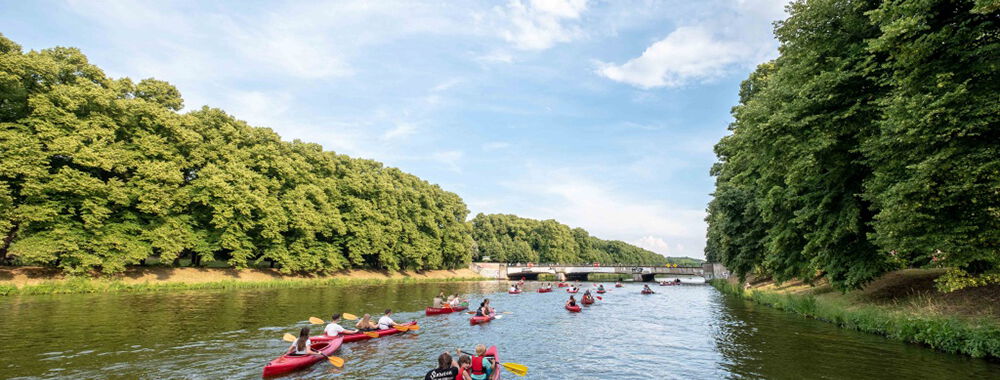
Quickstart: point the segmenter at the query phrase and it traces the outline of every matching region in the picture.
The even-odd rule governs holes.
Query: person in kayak
[[[426,374],[424,380],[449,380],[456,379],[460,373],[460,369],[459,369],[449,353],[446,352],[439,355],[439,366]]]
[[[462,379],[467,380],[485,380],[491,378],[493,373],[499,370],[499,364],[495,362],[494,357],[485,357],[486,349],[485,345],[480,344],[475,347],[475,355],[469,359],[468,366],[463,368],[462,375]],[[460,357],[459,365],[462,366],[462,358]]]
[[[392,313],[391,309],[386,309],[384,315],[379,319],[378,324],[378,328],[381,330],[387,329],[400,325],[393,321],[391,317],[390,317]]]
[[[309,327],[303,327],[300,331],[299,337],[292,343],[287,352],[288,355],[293,355],[297,356],[318,354],[311,349],[311,340],[309,339],[310,331]]]
[[[462,303],[463,302],[459,295],[455,294],[456,295],[451,296],[452,299],[450,303],[453,308],[459,307]]]
[[[476,316],[488,316],[493,314],[494,310],[491,308],[489,299],[484,299],[479,307],[476,312]]]
[[[371,319],[371,314],[364,314],[364,316],[356,323],[355,327],[360,331],[373,331],[378,329],[378,326]]]
[[[650,288],[648,284],[644,284],[644,287],[643,292],[653,292],[651,288]]]
[[[517,285],[515,284],[511,284],[510,289],[509,287],[509,292],[516,292],[517,290]]]
[[[463,354],[459,358],[457,363],[459,367],[459,374],[454,378],[457,380],[471,380],[470,366],[471,368],[471,357]]]
[[[442,307],[444,300],[444,293],[440,292],[438,296],[434,297],[432,302],[434,308],[442,308],[443,306]]]
[[[598,287],[598,291],[603,291],[601,292],[605,291],[605,287],[604,289],[603,284],[600,284]]]
[[[593,295],[591,294],[590,290],[586,290],[582,298],[585,301],[589,303],[593,303],[594,301]]]
[[[566,303],[566,306],[576,307],[577,306],[575,298],[575,296],[571,295]]]
[[[341,317],[341,313],[334,313],[331,318],[331,322],[324,328],[324,333],[329,336],[336,336],[342,333],[351,334],[358,333],[358,330],[350,330],[346,329],[339,324]]]

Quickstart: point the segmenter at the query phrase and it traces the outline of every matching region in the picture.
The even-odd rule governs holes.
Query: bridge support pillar
[[[557,272],[556,275],[556,280],[560,282],[565,282],[567,279],[567,277],[565,273],[563,272]]]
[[[655,274],[649,273],[651,274],[640,274],[636,273],[638,274],[633,274],[633,281],[638,282],[647,282],[654,281],[655,279]]]

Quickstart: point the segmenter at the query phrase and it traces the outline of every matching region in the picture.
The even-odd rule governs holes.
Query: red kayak
[[[593,304],[595,301],[592,299],[587,298],[583,298],[581,301],[582,304],[587,305]]]
[[[487,323],[495,319],[495,314],[492,314],[488,316],[474,316],[470,318],[470,325],[473,325]]]
[[[556,287],[565,287],[570,286],[566,283],[560,283],[556,285],[558,286]]]
[[[342,335],[343,339],[343,343],[353,342],[363,340],[371,339],[373,338],[361,332],[354,334],[346,334]],[[394,328],[385,329],[372,331],[376,333],[381,337],[396,334],[402,332],[399,330]],[[316,336],[309,338],[314,342],[319,342],[332,340],[338,338],[325,335],[322,335]],[[399,324],[405,326],[416,325],[417,321]]]
[[[490,346],[486,351],[484,355],[486,357],[492,357],[494,362],[498,364],[497,368],[495,368],[493,373],[488,380],[500,380],[500,375],[501,369],[499,365],[500,361],[499,362],[498,351],[496,346]]]
[[[290,355],[286,354],[268,363],[263,370],[263,377],[270,377],[285,374],[300,369],[308,367],[326,358],[322,355]],[[338,336],[328,340],[320,342],[313,341],[310,347],[313,351],[320,352],[327,356],[331,355],[340,348],[342,342],[342,338]]]
[[[508,291],[509,294],[518,294],[522,293],[521,289],[516,291]]]
[[[544,293],[550,292],[554,291],[550,288],[541,288],[536,291],[539,293]]]
[[[620,288],[624,286],[621,284],[616,284],[615,287]]]
[[[468,308],[465,306],[461,306],[457,307],[451,307],[439,308],[427,307],[425,310],[425,315],[433,315],[446,314],[450,313],[463,311]]]
[[[571,291],[570,289],[566,289],[567,292],[570,293],[578,293],[579,289],[573,290]]]
[[[571,312],[581,312],[582,309],[580,305],[574,306],[567,305],[565,306],[566,310],[567,310]]]
[[[597,290],[596,293],[601,294],[605,294],[606,292],[606,290]]]
[[[648,291],[644,290],[640,292],[642,293],[640,294],[654,294],[654,292],[652,291]]]

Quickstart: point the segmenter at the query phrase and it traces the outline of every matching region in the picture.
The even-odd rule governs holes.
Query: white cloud
[[[648,235],[629,243],[637,246],[660,254],[666,256],[671,253],[672,253],[668,243],[661,238]]]
[[[510,0],[505,7],[498,7],[494,9],[509,24],[501,30],[501,37],[513,44],[516,48],[524,50],[543,50],[551,47],[558,43],[568,42],[580,37],[583,33],[579,26],[574,23],[587,8],[586,0],[532,0],[526,3],[520,0]]]
[[[690,22],[676,28],[666,36],[646,48],[642,54],[621,64],[598,62],[597,73],[609,79],[646,89],[657,87],[677,87],[692,83],[706,82],[726,75],[736,69],[751,67],[776,55],[777,42],[771,34],[771,21],[785,17],[782,7],[786,0],[744,0],[727,4],[722,8],[711,12],[712,17]]]
[[[381,137],[384,140],[389,140],[396,139],[404,137],[411,135],[416,132],[417,128],[412,123],[401,122],[395,127],[385,132]]]

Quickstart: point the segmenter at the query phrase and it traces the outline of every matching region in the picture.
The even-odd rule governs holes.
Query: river
[[[390,379],[421,379],[442,351],[471,350],[477,342],[498,346],[501,360],[529,366],[528,379],[697,379],[742,378],[792,379],[919,378],[923,379],[1000,378],[1000,362],[953,355],[853,331],[729,297],[706,285],[652,286],[659,293],[640,296],[638,283],[615,289],[581,313],[569,313],[561,307],[567,296],[561,289],[540,295],[530,283],[525,294],[510,295],[496,282],[468,283],[412,284],[295,289],[262,289],[120,294],[100,294],[0,297],[0,378],[37,379],[70,378],[214,379],[259,378],[264,365],[289,345],[280,339],[285,332],[296,333],[311,315],[326,319],[332,312],[377,313],[388,307],[394,309],[396,321],[419,320],[421,330],[346,345],[336,354],[347,361],[341,370],[323,362],[285,378]],[[423,309],[438,291],[464,294],[476,302],[488,296],[498,310],[513,312],[486,325],[469,326],[467,314],[424,316]],[[502,378],[516,378],[507,372]]]

